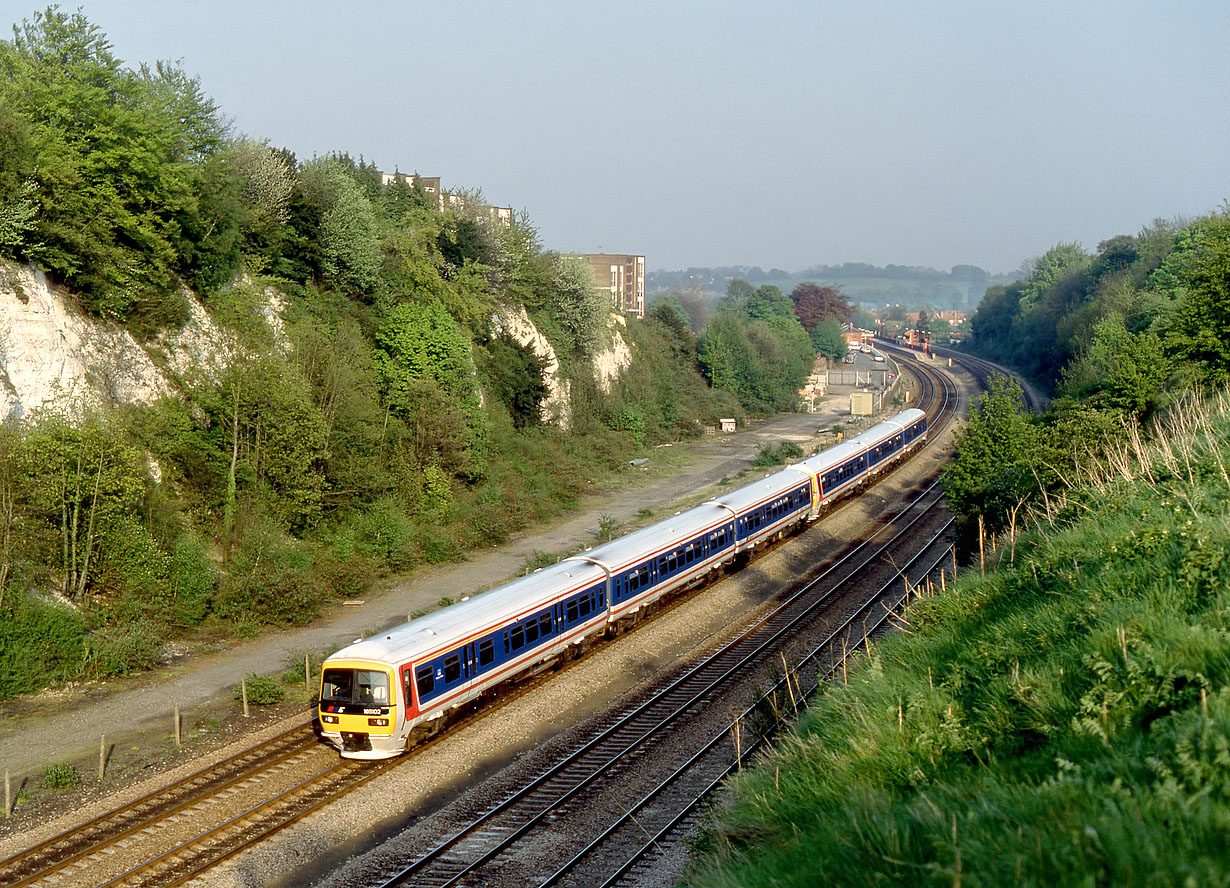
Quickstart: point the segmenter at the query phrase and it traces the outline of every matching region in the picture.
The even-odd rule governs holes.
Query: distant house
[[[612,305],[617,311],[643,318],[645,314],[645,257],[641,255],[609,254],[591,254],[586,256],[593,269],[597,288],[610,292]]]
[[[735,432],[737,427],[737,423],[735,418],[721,418],[719,421],[719,427],[722,432],[727,433]]]
[[[435,198],[437,208],[441,213],[447,208],[457,210],[465,210],[469,209],[465,194],[443,191],[440,177],[422,177],[417,174],[407,174],[399,172],[389,173],[381,172],[381,187],[387,187],[395,181],[401,181],[412,187],[419,183],[425,193]],[[479,213],[485,212],[490,222],[507,227],[512,225],[515,213],[511,207],[484,206],[479,209]]]
[[[398,171],[393,173],[381,173],[381,185],[386,188],[395,181],[401,181],[411,187],[419,184],[425,193],[434,197],[440,211],[444,210],[444,195],[442,190],[440,177],[421,177],[417,173],[411,174],[402,173]]]

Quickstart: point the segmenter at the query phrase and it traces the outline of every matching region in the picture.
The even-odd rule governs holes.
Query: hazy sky
[[[1077,241],[1089,250],[1115,234],[1134,234],[1157,217],[1189,217],[1214,211],[1230,196],[1230,1],[1052,0],[720,2],[583,2],[393,2],[81,0],[81,9],[106,35],[125,64],[180,59],[241,132],[290,148],[301,158],[341,150],[374,161],[382,168],[442,176],[445,187],[480,188],[491,203],[527,210],[549,249],[644,253],[649,269],[741,264],[790,269],[849,261],[1011,270],[1059,242]],[[44,4],[0,0],[0,24],[16,23]]]

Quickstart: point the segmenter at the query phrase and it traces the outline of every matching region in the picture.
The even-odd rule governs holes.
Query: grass
[[[734,782],[732,804],[715,817],[687,883],[698,886],[805,885],[1204,885],[1230,882],[1230,860],[1223,851],[1230,820],[1230,562],[1229,409],[1224,396],[1172,414],[1161,444],[1136,436],[1106,463],[1086,465],[1080,478],[1041,511],[1032,530],[997,552],[998,570],[964,577],[942,597],[921,600],[906,614],[907,630],[884,641],[845,686],[828,687],[791,736],[757,769]]]

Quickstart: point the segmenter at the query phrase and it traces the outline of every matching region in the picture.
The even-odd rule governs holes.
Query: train
[[[705,582],[713,572],[746,559],[755,549],[816,519],[831,502],[849,494],[927,439],[927,421],[923,411],[911,408],[817,454],[707,502],[416,619],[350,645],[327,657],[322,666],[318,712],[320,737],[349,759],[391,758],[440,731],[455,714],[504,683],[534,675],[579,654],[598,637],[615,635],[633,625],[660,599]]]

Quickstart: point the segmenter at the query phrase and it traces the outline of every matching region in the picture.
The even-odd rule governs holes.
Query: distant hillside
[[[1016,275],[993,275],[975,266],[962,265],[945,272],[925,267],[890,265],[880,267],[862,263],[846,263],[839,265],[819,265],[797,272],[789,272],[775,268],[766,271],[759,267],[734,266],[711,268],[691,268],[680,271],[656,270],[646,275],[647,296],[698,289],[715,298],[723,295],[730,280],[741,279],[758,286],[768,284],[775,285],[787,294],[800,283],[807,282],[839,287],[854,301],[867,308],[881,307],[886,304],[900,304],[910,309],[921,308],[971,310],[979,304],[988,286],[1006,284],[1016,279]]]

